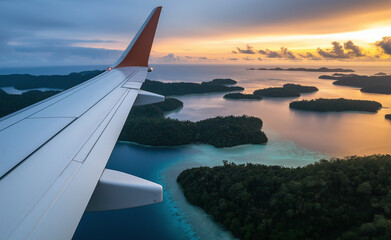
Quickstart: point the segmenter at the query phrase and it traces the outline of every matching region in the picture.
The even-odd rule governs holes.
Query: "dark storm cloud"
[[[335,41],[331,43],[333,45],[332,49],[324,49],[326,50],[319,48],[317,49],[317,53],[322,57],[328,59],[345,59],[365,56],[365,55],[360,47],[356,45],[351,41],[345,42],[343,47],[339,42]]]
[[[255,51],[254,51],[252,46],[248,45],[247,44],[246,49],[242,49],[238,47],[237,46],[237,51],[238,53],[247,54],[255,54]]]
[[[385,53],[389,55],[391,55],[391,38],[390,36],[386,36],[380,41],[378,41],[374,44],[378,47],[381,48],[384,52]]]

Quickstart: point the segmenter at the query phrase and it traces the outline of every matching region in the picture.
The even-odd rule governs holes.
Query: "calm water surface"
[[[184,102],[184,109],[171,113],[167,117],[195,121],[215,116],[238,115],[248,115],[260,117],[264,122],[264,130],[270,139],[266,145],[246,145],[230,148],[217,149],[207,145],[191,145],[169,148],[155,148],[126,143],[117,143],[106,168],[122,171],[160,183],[164,188],[164,202],[154,205],[124,210],[90,213],[85,213],[75,234],[74,239],[232,239],[231,235],[220,226],[216,224],[200,209],[187,204],[176,182],[176,178],[183,169],[204,165],[211,166],[220,165],[223,160],[239,163],[249,162],[293,167],[306,165],[322,158],[329,158],[333,156],[360,155],[378,153],[391,153],[391,121],[384,120],[384,115],[391,112],[391,95],[365,94],[354,88],[333,86],[331,80],[321,80],[317,78],[324,73],[273,71],[251,71],[245,70],[248,66],[205,65],[201,66],[181,65],[154,65],[155,71],[147,76],[151,79],[166,81],[188,81],[195,82],[208,81],[214,78],[232,78],[238,81],[238,85],[243,86],[248,94],[262,87],[281,86],[287,83],[298,83],[305,85],[317,86],[321,91],[311,94],[305,94],[300,98],[309,99],[322,97],[331,98],[345,98],[375,100],[383,104],[384,108],[374,114],[353,112],[343,113],[317,113],[289,110],[289,104],[293,99],[264,99],[260,101],[229,101],[222,98],[224,94],[208,94],[184,96],[177,97]],[[73,71],[92,70],[93,67],[83,69],[67,67],[55,70],[54,68],[26,70],[18,70],[19,73],[50,74],[66,74]],[[391,68],[368,66],[352,67],[359,74],[373,74],[379,72],[391,73]],[[17,70],[0,69],[0,73],[13,73]],[[342,66],[326,66],[330,67],[344,67]]]

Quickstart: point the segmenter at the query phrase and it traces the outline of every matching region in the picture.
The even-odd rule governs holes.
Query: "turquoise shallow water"
[[[199,208],[189,205],[186,201],[176,182],[176,178],[182,170],[193,167],[202,166],[211,166],[220,165],[224,159],[238,164],[251,162],[272,165],[280,165],[293,167],[302,166],[328,156],[308,150],[298,146],[292,142],[281,140],[277,134],[270,134],[270,143],[263,145],[246,145],[230,148],[219,149],[206,145],[190,145],[179,147],[163,148],[149,147],[123,142],[117,144],[109,161],[107,168],[123,171],[162,184],[164,188],[164,202],[149,206],[124,210],[90,213],[85,213],[73,239],[106,239],[110,238],[119,239],[232,239],[231,234],[212,221],[212,219]]]

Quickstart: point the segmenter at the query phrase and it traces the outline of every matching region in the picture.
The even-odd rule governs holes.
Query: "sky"
[[[109,65],[115,62],[129,43],[154,7],[161,5],[163,8],[150,60],[151,63],[234,63],[249,63],[260,64],[264,63],[351,62],[391,63],[391,0],[257,0],[220,0],[198,1],[170,0],[82,0],[0,0],[0,67],[25,66],[90,65]]]

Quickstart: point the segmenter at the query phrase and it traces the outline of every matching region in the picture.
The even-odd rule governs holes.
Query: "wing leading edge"
[[[0,216],[0,239],[71,239],[85,209],[97,211],[141,206],[162,201],[162,186],[125,173],[104,169],[132,106],[154,103],[164,100],[163,96],[139,90],[146,77],[149,56],[161,9],[159,7],[154,9],[123,55],[110,71],[106,71],[100,75],[81,84],[32,106],[0,119]]]

